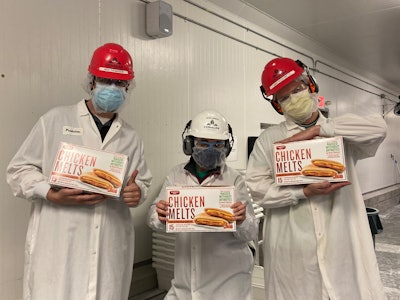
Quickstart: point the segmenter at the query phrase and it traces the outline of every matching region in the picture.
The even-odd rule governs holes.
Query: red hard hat
[[[100,47],[95,50],[92,57],[91,62],[88,68],[89,72],[95,76],[105,78],[119,80],[130,80],[134,78],[133,66],[132,59],[129,53],[121,46],[117,44],[113,43],[107,43]]]
[[[295,79],[302,75],[304,69],[295,61],[291,59],[287,58],[276,58],[267,63],[262,74],[261,80],[267,96],[273,95],[274,94]]]

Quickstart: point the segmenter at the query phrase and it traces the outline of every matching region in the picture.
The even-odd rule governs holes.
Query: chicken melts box
[[[234,219],[233,211],[230,207],[234,201],[234,186],[197,187],[166,187],[167,195],[166,201],[169,203],[168,218],[166,229],[167,232],[232,232],[236,231],[236,223]]]
[[[340,136],[329,138],[320,138],[311,140],[281,144],[274,144],[274,160],[275,178],[277,185],[289,185],[306,184],[323,181],[338,182],[347,181],[343,143],[343,138]]]
[[[85,191],[108,195],[112,197],[119,197],[127,166],[128,156],[123,154],[101,151],[62,142],[59,147],[49,179],[49,184],[58,187],[66,187],[70,188],[81,189]]]

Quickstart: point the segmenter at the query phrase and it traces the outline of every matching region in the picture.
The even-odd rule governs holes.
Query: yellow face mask
[[[294,94],[291,94],[289,98],[281,103],[280,104],[282,108],[284,115],[289,119],[290,119],[296,123],[301,124],[311,117],[313,112],[317,110],[318,106],[317,98],[312,96],[315,95],[308,93],[310,92],[306,89],[302,91]]]

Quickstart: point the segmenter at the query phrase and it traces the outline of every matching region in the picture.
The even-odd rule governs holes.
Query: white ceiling
[[[241,2],[254,7],[287,26],[321,44],[329,49],[339,57],[366,71],[374,74],[386,81],[394,91],[400,92],[400,40],[399,36],[400,22],[400,0],[240,0]],[[223,1],[210,1],[220,5]]]

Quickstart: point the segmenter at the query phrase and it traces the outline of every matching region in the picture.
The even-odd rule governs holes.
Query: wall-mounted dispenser
[[[146,4],[146,33],[150,36],[154,38],[161,38],[171,36],[173,31],[173,13],[171,5],[163,1],[155,1]]]

